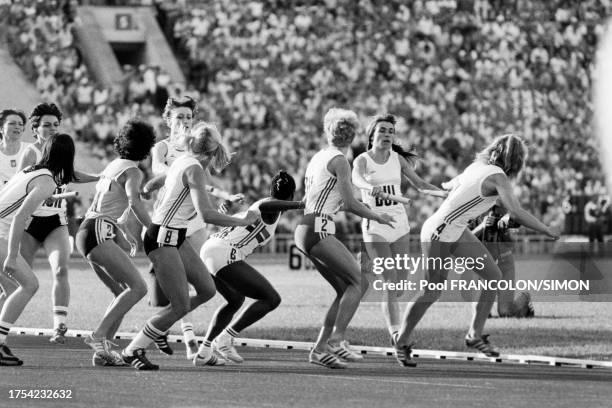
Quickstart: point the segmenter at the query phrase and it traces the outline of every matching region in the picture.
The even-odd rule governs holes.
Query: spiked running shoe
[[[170,346],[167,339],[167,334],[164,334],[154,339],[155,344],[159,350],[163,353],[168,355],[172,355],[173,354],[173,350]]]
[[[150,362],[145,355],[145,350],[141,348],[135,350],[132,354],[128,356],[125,352],[125,350],[122,351],[121,356],[124,362],[132,366],[138,370],[158,370],[159,366]]]
[[[347,368],[347,364],[341,361],[334,354],[327,352],[317,352],[314,348],[309,355],[309,361],[310,363],[322,366],[333,369],[342,369]]]
[[[412,359],[412,348],[413,344],[407,345],[396,345],[394,346],[395,350],[395,356],[399,364],[405,367],[416,367],[417,363]]]
[[[489,357],[499,357],[499,352],[493,349],[488,340],[489,335],[482,335],[481,338],[473,338],[465,337],[465,343],[467,347],[474,348]]]
[[[56,328],[54,334],[50,337],[49,341],[52,343],[59,344],[65,344],[66,340],[65,335],[67,331],[67,327],[64,323],[60,323],[58,327]]]
[[[20,366],[24,363],[22,360],[12,354],[11,350],[4,344],[0,344],[0,366]]]
[[[213,341],[212,345],[213,349],[219,353],[224,359],[231,361],[235,363],[243,363],[244,359],[239,355],[235,348],[233,344],[234,340],[229,334],[222,333]]]
[[[343,361],[352,362],[363,361],[363,356],[353,351],[350,347],[348,341],[341,341],[337,347],[329,343],[328,344],[329,350]]]
[[[221,357],[218,357],[210,347],[201,347],[200,349],[193,359],[194,366],[224,366],[226,363],[225,359]]]

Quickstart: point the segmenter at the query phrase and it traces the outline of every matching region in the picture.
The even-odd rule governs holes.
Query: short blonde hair
[[[337,147],[345,147],[350,145],[354,139],[359,128],[359,121],[355,112],[346,109],[336,108],[330,108],[324,117],[324,130],[330,144]]]
[[[191,142],[187,143],[189,150],[194,153],[203,155],[211,158],[210,164],[218,173],[230,163],[231,155],[220,134],[215,124],[204,122],[198,122],[193,128],[189,137]]]

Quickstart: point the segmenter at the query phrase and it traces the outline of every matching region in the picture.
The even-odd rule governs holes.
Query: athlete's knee
[[[21,285],[21,289],[27,294],[31,296],[32,296],[37,292],[39,288],[39,284],[38,279],[34,278],[35,279],[30,279],[25,282],[24,281]]]
[[[136,298],[141,299],[146,296],[148,290],[145,281],[142,279],[138,279],[130,285],[130,289]]]
[[[279,306],[281,302],[281,298],[277,291],[273,291],[270,295],[266,300],[267,305],[268,303],[269,309],[270,311],[275,309]]]
[[[64,280],[68,278],[68,267],[65,265],[58,265],[53,267],[52,271],[55,279],[58,280]]]

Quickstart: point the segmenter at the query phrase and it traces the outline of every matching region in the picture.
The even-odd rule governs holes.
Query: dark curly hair
[[[62,119],[62,114],[59,108],[53,103],[41,103],[36,105],[29,117],[31,124],[32,129],[39,127],[41,118],[46,115],[51,115],[56,117],[60,123]]]
[[[141,119],[130,119],[120,130],[114,139],[114,149],[120,158],[129,160],[138,161],[144,160],[150,153],[156,139],[155,133],[153,127]]]
[[[163,119],[167,121],[169,120],[171,111],[176,108],[183,107],[189,108],[192,112],[193,115],[196,110],[196,101],[189,96],[184,96],[179,98],[174,98],[172,97],[168,98],[162,115]]]
[[[12,115],[16,115],[20,117],[22,120],[24,127],[27,122],[27,119],[25,113],[19,110],[11,109],[5,109],[0,112],[0,127],[1,129],[4,125],[8,117]],[[3,137],[1,131],[0,129],[0,131],[0,139],[1,141]]]
[[[377,124],[381,122],[386,122],[390,123],[395,127],[397,121],[395,116],[391,114],[388,113],[376,115],[368,125],[366,129],[366,133],[368,140],[367,150],[371,149],[373,145],[373,141],[375,129]],[[418,155],[411,150],[409,151],[404,150],[402,146],[393,142],[392,146],[392,150],[397,153],[401,156],[405,158],[408,162],[414,164],[418,157]]]
[[[296,189],[296,185],[295,181],[292,176],[282,169],[277,175],[273,178],[271,183],[270,194],[273,198],[281,200],[291,200],[294,194]]]

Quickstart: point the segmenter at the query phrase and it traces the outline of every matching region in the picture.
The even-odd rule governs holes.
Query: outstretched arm
[[[400,156],[400,160],[402,176],[406,179],[421,193],[422,193],[444,198],[448,195],[448,192],[441,189],[436,186],[429,183],[424,180],[414,171],[413,167],[409,164],[407,160]]]
[[[486,185],[493,187],[497,192],[501,201],[503,206],[508,210],[510,217],[526,227],[545,234],[552,238],[557,239],[559,235],[557,231],[553,231],[548,227],[527,211],[523,209],[515,195],[513,194],[511,185],[506,175],[504,174],[495,174],[490,176],[483,182],[483,186]]]

